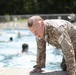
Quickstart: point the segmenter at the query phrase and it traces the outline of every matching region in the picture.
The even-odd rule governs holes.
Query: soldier
[[[37,38],[37,53],[38,51],[37,56],[37,65],[34,66],[34,70],[32,71],[31,72],[31,73],[38,72],[42,72],[41,68],[42,69],[44,66],[45,68],[46,51],[46,42],[48,42],[48,44],[49,44],[56,47],[57,49],[61,49],[64,55],[65,62],[67,73],[69,75],[75,75],[75,52],[73,51],[76,51],[76,29],[74,25],[73,25],[69,22],[65,20],[59,19],[50,19],[44,20],[39,16],[33,16],[29,18],[28,21],[28,26],[30,30]]]

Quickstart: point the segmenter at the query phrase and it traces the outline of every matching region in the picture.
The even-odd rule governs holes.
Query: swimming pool
[[[33,68],[33,64],[34,66],[36,63],[37,50],[36,47],[36,42],[35,38],[36,38],[28,29],[24,30],[26,29],[23,30],[19,29],[18,30],[16,29],[14,30],[6,29],[4,30],[0,30],[0,66],[5,67],[20,67],[29,68]],[[50,70],[61,70],[60,65],[60,64],[62,60],[62,52],[60,50],[56,50],[56,48],[55,48],[50,45],[48,46],[47,44],[47,49],[46,54],[47,58],[46,56],[46,67],[43,69]],[[21,52],[22,48],[22,45],[23,43],[27,43],[29,46],[28,54],[19,54],[17,53]],[[8,41],[11,36],[13,39],[13,41]],[[20,36],[18,36],[18,33],[20,33]]]

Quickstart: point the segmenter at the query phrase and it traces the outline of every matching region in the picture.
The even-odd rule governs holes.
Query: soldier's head
[[[30,30],[33,34],[39,38],[43,38],[44,32],[44,20],[39,16],[33,16],[29,18],[28,21],[28,26]]]

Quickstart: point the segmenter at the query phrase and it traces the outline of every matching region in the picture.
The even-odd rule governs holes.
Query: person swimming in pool
[[[26,52],[27,54],[28,50],[28,44],[24,43],[23,45],[22,43],[22,51],[20,52],[25,53]]]
[[[0,40],[0,42],[12,42],[13,41],[13,37],[10,37],[8,41],[8,39],[2,40]]]

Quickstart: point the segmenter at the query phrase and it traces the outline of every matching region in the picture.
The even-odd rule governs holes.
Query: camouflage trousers
[[[61,63],[60,65],[62,70],[62,71],[66,71],[67,69],[67,67],[65,62],[64,55]],[[76,51],[75,53],[75,62],[76,60]]]

